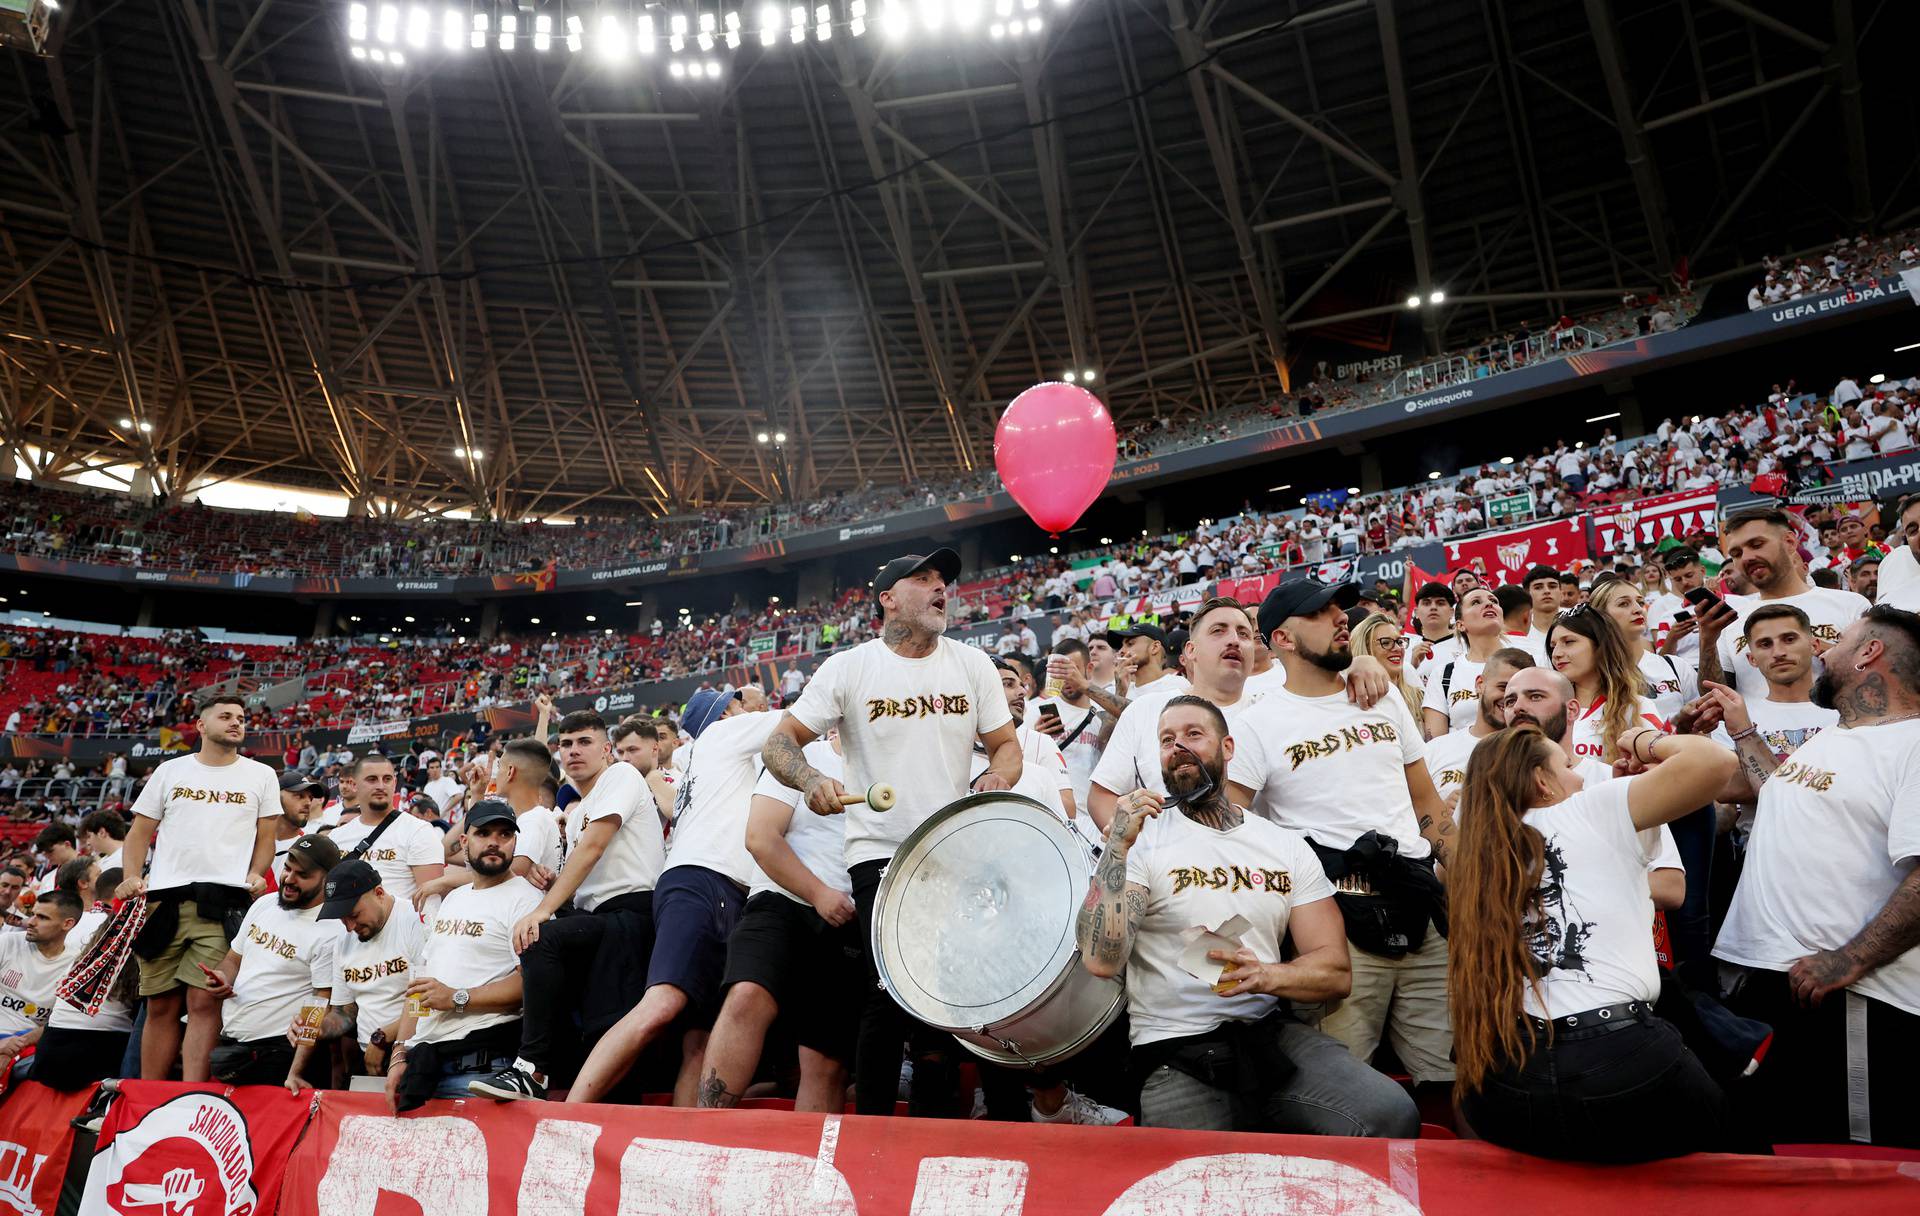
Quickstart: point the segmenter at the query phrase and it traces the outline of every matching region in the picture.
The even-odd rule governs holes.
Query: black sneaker
[[[469,1085],[470,1092],[502,1101],[531,1100],[547,1100],[547,1087],[525,1071],[511,1065],[488,1077],[473,1081]]]

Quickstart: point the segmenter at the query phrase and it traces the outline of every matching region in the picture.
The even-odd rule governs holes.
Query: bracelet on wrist
[[[1743,731],[1730,734],[1729,738],[1735,743],[1757,734],[1757,726],[1751,725]]]

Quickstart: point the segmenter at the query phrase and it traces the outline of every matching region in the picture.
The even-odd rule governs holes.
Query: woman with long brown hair
[[[1666,728],[1652,700],[1645,696],[1646,685],[1618,626],[1588,603],[1560,616],[1547,630],[1546,643],[1549,664],[1573,684],[1581,715],[1569,729],[1576,757],[1595,758],[1611,764],[1618,758],[1614,743],[1633,725]]]
[[[1640,725],[1613,742],[1619,753],[1649,767],[1638,776],[1585,785],[1563,750],[1530,724],[1503,730],[1473,750],[1458,812],[1462,832],[1449,866],[1450,934],[1449,992],[1455,1037],[1456,1093],[1464,1117],[1481,1137],[1508,1148],[1563,1159],[1627,1163],[1735,1146],[1726,1097],[1670,1024],[1652,1015],[1661,984],[1649,925],[1653,917],[1644,834],[1702,805],[1734,771],[1735,756],[1703,737],[1671,735]]]
[[[1403,631],[1397,618],[1385,613],[1376,612],[1369,615],[1352,632],[1350,646],[1354,654],[1371,655],[1383,664],[1387,671],[1391,687],[1401,695],[1410,716],[1419,721],[1424,691],[1420,684],[1409,679],[1410,670],[1406,661],[1411,639]]]
[[[1618,628],[1661,719],[1671,722],[1689,700],[1698,695],[1697,667],[1694,661],[1681,656],[1662,655],[1655,651],[1647,635],[1648,605],[1644,592],[1635,584],[1619,576],[1609,575],[1596,579],[1589,593],[1588,602]]]

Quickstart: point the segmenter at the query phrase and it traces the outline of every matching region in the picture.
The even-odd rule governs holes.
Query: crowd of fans
[[[1751,312],[1807,297],[1814,297],[1868,284],[1920,266],[1920,231],[1909,229],[1876,240],[1863,233],[1851,239],[1842,237],[1818,258],[1766,256],[1763,260],[1764,278],[1749,289],[1746,305]]]

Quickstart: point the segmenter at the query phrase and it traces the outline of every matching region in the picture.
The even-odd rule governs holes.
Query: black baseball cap
[[[1308,576],[1281,583],[1269,592],[1258,609],[1258,626],[1263,637],[1268,638],[1290,618],[1315,614],[1329,603],[1335,603],[1344,610],[1353,608],[1358,602],[1360,588],[1352,581],[1330,584]]]
[[[464,826],[468,831],[495,822],[504,822],[512,826],[517,834],[517,816],[508,803],[498,798],[488,798],[476,803],[465,815]]]
[[[881,567],[872,583],[872,588],[876,596],[889,589],[898,581],[911,576],[925,569],[932,568],[940,573],[944,581],[950,584],[957,580],[962,570],[962,562],[957,552],[950,548],[942,547],[929,554],[907,554],[894,558]]]
[[[1457,599],[1450,585],[1446,582],[1430,581],[1421,585],[1414,596],[1415,604],[1432,599],[1442,599],[1452,605]]]
[[[327,835],[313,834],[300,837],[291,843],[286,853],[288,860],[298,858],[305,869],[328,873],[340,863],[342,855],[338,845]]]
[[[1165,642],[1169,655],[1175,662],[1179,662],[1185,646],[1190,639],[1190,631],[1183,627],[1175,629],[1168,633]]]
[[[324,797],[327,791],[325,783],[297,769],[288,769],[279,776],[279,789],[284,791],[309,790],[318,795]]]
[[[368,862],[355,859],[342,862],[329,871],[323,890],[323,899],[317,919],[340,919],[351,912],[361,897],[382,885],[378,872]]]
[[[1108,644],[1117,650],[1126,640],[1135,637],[1146,637],[1158,642],[1164,647],[1169,647],[1168,633],[1156,624],[1139,622],[1120,630],[1108,630],[1105,636]]]

